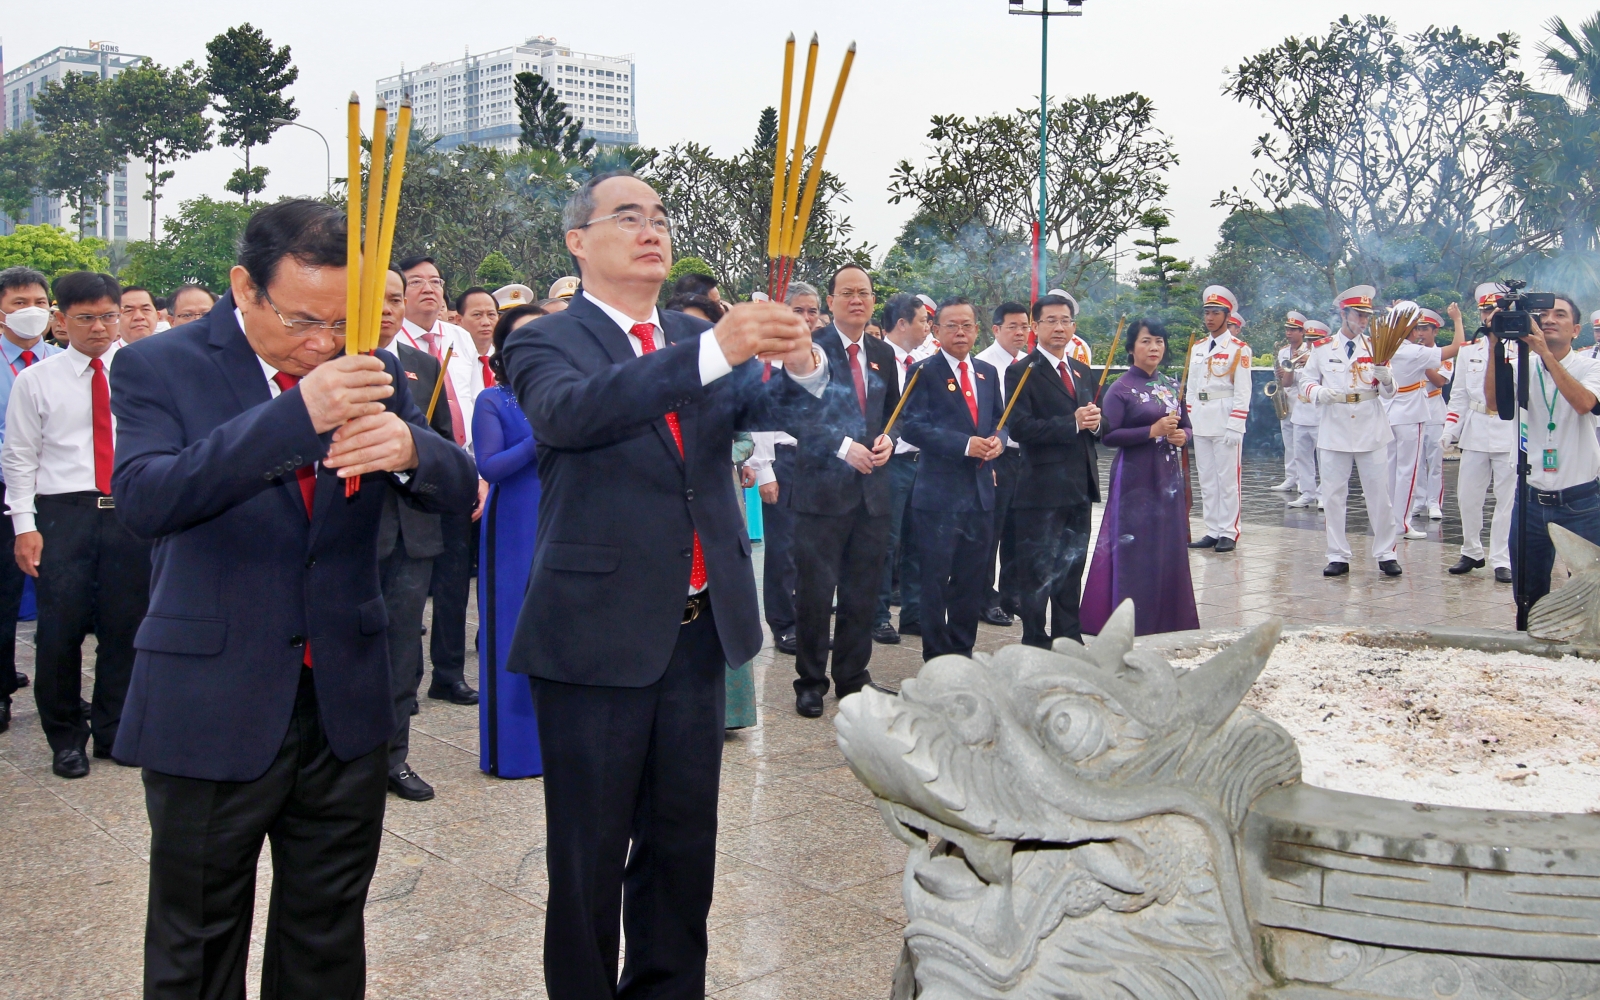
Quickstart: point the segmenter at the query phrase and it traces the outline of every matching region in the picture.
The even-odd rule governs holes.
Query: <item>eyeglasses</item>
[[[1071,317],[1050,316],[1042,318],[1038,321],[1039,325],[1045,327],[1064,327],[1073,325],[1076,321]]]
[[[940,328],[945,331],[953,333],[974,333],[977,328],[973,322],[957,323],[950,322],[940,324]]]
[[[870,300],[873,296],[872,290],[845,290],[834,294],[834,297],[846,300]]]
[[[74,314],[67,317],[71,321],[84,326],[90,326],[99,321],[108,326],[115,326],[121,318],[121,312],[117,311],[100,314]]]
[[[596,218],[576,228],[585,229],[605,221],[615,220],[616,228],[625,233],[639,233],[648,224],[656,235],[670,238],[672,225],[668,218],[647,218],[639,212],[624,211]]]
[[[444,280],[440,277],[427,278],[419,277],[405,279],[406,287],[411,288],[417,288],[430,287],[436,289],[442,289],[445,285]]]
[[[208,311],[187,311],[174,314],[174,319],[184,322],[192,322],[208,314]]]
[[[308,337],[320,330],[326,330],[336,335],[343,335],[346,328],[346,320],[329,322],[318,320],[298,319],[294,320],[286,319],[278,309],[268,293],[263,289],[262,296],[283,325],[293,336]]]

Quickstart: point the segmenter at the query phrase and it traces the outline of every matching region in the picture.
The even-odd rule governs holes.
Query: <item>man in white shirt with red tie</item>
[[[117,349],[121,288],[112,276],[79,270],[57,278],[52,289],[70,347],[19,373],[7,405],[6,436],[0,455],[7,486],[7,503],[15,534],[15,560],[23,572],[36,577],[39,613],[34,691],[42,726],[51,748],[53,772],[63,778],[84,777],[90,769],[85,750],[92,735],[94,757],[110,758],[134,660],[133,638],[147,609],[150,574],[150,543],[134,536],[117,520],[110,488],[115,442],[108,374]],[[89,719],[81,714],[81,645],[91,631],[98,637],[95,680]]]

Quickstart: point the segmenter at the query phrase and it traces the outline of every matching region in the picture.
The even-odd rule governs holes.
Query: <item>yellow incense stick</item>
[[[800,254],[822,171],[822,167],[837,114],[856,52],[856,43],[852,41],[844,58],[819,140],[819,144],[808,173],[803,197],[788,249],[788,256],[798,259]],[[800,162],[796,159],[796,170]]]
[[[922,370],[919,365],[912,373],[911,377],[906,386],[882,433],[887,436],[898,418],[905,404],[916,384]]]
[[[1097,389],[1095,399],[1096,403],[1105,384],[1109,369],[1113,361],[1116,347],[1122,333],[1126,320],[1125,316],[1120,319],[1109,348]]]
[[[792,240],[794,215],[797,208],[800,178],[804,162],[805,138],[819,47],[818,36],[814,32],[809,47],[797,122],[791,163],[788,170],[787,185],[779,244],[781,252],[786,251]]]
[[[387,165],[387,107],[380,103],[375,107],[371,144],[363,248],[363,285],[360,348],[363,353],[370,349],[365,342],[381,316],[384,278],[378,267],[378,249],[380,241],[383,184]]]
[[[440,375],[435,384],[425,416],[425,423],[431,423],[445,378],[449,378],[448,365],[453,352],[453,346],[448,346],[442,358],[440,366]]]
[[[795,38],[791,31],[786,42],[782,92],[778,121],[778,130],[775,146],[775,157],[768,245],[768,258],[781,257],[780,237],[782,232],[782,215],[787,178],[786,153],[795,51]]]
[[[411,101],[408,96],[403,99],[398,112],[395,144],[387,174],[386,185],[380,229],[377,237],[379,241],[375,288],[378,296],[372,325],[366,333],[363,348],[366,353],[376,349],[379,344],[385,283],[390,262],[412,115]]]
[[[1001,417],[994,430],[994,434],[998,435],[1005,425],[1012,410],[1015,405],[1026,382],[1034,369],[1035,365],[1031,362],[1025,369]]]
[[[358,335],[361,311],[361,255],[362,251],[360,169],[360,101],[357,93],[351,92],[347,114],[347,311],[345,325],[346,340],[345,351],[348,355],[359,353]]]

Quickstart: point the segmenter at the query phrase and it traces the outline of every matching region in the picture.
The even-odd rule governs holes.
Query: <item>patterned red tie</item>
[[[967,362],[963,361],[958,363],[960,386],[975,427],[978,425],[978,410],[972,383],[969,378]]]
[[[865,381],[858,362],[860,344],[851,343],[846,349],[859,407],[865,416],[867,408],[867,397]]]
[[[314,516],[314,503],[316,472],[314,464],[303,466],[296,470],[296,476],[309,520]],[[285,392],[295,387],[300,379],[287,373],[279,372],[272,377],[281,390]]]
[[[692,590],[699,590],[707,584],[707,572],[701,543],[697,532],[693,534],[690,585]],[[641,353],[646,354],[655,352],[654,326],[648,323],[634,324],[630,332],[641,342]],[[684,455],[683,441],[678,417],[675,412],[668,412],[664,417],[680,452],[680,458]]]
[[[496,385],[496,381],[489,363],[489,356],[483,354],[479,359],[482,370],[483,383],[485,388],[491,388]]]
[[[102,359],[97,357],[90,360],[89,364],[93,372],[91,388],[95,483],[97,491],[106,495],[111,495],[111,479],[114,462],[114,436],[110,402],[109,386]]]
[[[453,380],[442,367],[440,376],[444,378],[446,400],[451,420],[453,437],[457,445],[464,447],[466,443],[463,415]],[[439,338],[432,331],[423,335],[422,339],[431,356],[443,364],[443,352],[438,342]]]
[[[1064,361],[1058,362],[1058,366],[1063,383],[1069,394],[1075,398],[1075,390],[1073,381],[1068,368]]]

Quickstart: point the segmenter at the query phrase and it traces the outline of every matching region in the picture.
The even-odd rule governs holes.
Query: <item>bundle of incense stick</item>
[[[768,245],[769,271],[769,295],[776,303],[784,300],[799,257],[822,172],[824,159],[856,51],[855,41],[847,49],[815,152],[806,175],[803,192],[800,183],[806,149],[805,138],[819,48],[815,32],[810,42],[792,151],[787,150],[789,121],[794,72],[795,38],[791,32],[786,44],[775,158]]]
[[[1409,304],[1401,306],[1392,307],[1382,316],[1373,321],[1370,339],[1374,365],[1388,365],[1401,344],[1413,334],[1421,313]]]
[[[399,108],[392,160],[387,159],[388,111],[381,102],[374,111],[366,201],[366,214],[363,226],[361,183],[361,112],[359,95],[352,91],[348,104],[347,173],[347,279],[346,354],[353,355],[370,353],[378,348],[386,280],[390,260],[412,115],[410,97],[403,98]],[[346,479],[346,497],[355,495],[360,489],[359,477]]]

